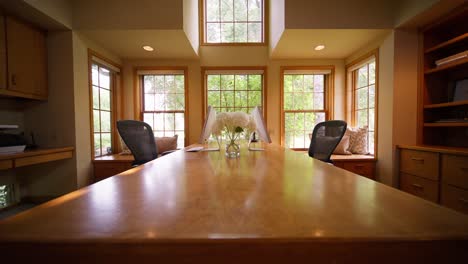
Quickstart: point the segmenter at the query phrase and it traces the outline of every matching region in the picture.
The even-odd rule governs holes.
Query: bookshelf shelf
[[[466,58],[461,59],[445,64],[442,65],[438,67],[427,70],[424,72],[427,76],[427,74],[431,74],[456,68],[464,65],[468,63],[468,57],[464,57]]]
[[[452,102],[442,103],[426,105],[423,107],[426,109],[443,108],[450,107],[461,106],[468,105],[468,100],[463,100],[465,101]]]
[[[468,122],[442,122],[440,123],[424,123],[424,127],[468,127]]]
[[[463,33],[465,34],[460,35],[441,43],[437,45],[432,47],[425,50],[424,53],[429,53],[440,50],[444,48],[447,48],[458,43],[468,40],[468,33]]]

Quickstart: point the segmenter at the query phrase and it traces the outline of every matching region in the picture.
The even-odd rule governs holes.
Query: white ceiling
[[[304,58],[319,59],[317,58],[338,59],[342,59],[347,57],[367,44],[388,34],[391,30],[379,29],[286,29],[283,34],[275,49],[271,52],[271,57],[275,59]],[[315,51],[314,47],[321,44],[326,45],[325,49],[321,51]]]

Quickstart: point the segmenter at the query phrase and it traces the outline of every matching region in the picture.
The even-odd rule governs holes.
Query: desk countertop
[[[77,262],[92,259],[113,260],[118,262],[157,259],[182,264],[183,260],[232,263],[266,260],[274,262],[314,259],[328,263],[333,260],[338,263],[365,258],[369,261],[396,261],[410,252],[414,263],[426,260],[446,260],[452,257],[467,259],[468,233],[468,217],[398,190],[272,144],[263,152],[243,151],[239,159],[227,159],[222,152],[201,152],[193,153],[178,151],[90,186],[68,194],[13,217],[0,222],[0,251],[5,255],[16,258],[32,258],[54,254],[58,260]],[[20,254],[24,248],[29,254]]]

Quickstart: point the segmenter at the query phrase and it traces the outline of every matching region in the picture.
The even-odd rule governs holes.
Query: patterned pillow
[[[368,154],[368,149],[367,134],[368,128],[369,127],[365,126],[361,128],[352,128],[348,127],[346,132],[345,135],[349,135],[350,140],[349,145],[349,151],[354,154]]]
[[[157,148],[158,154],[160,154],[166,151],[173,150],[177,149],[177,143],[178,135],[174,135],[173,137],[155,137],[155,140]]]
[[[335,149],[333,153],[334,154],[349,155],[353,154],[349,151],[350,140],[350,136],[345,134]]]

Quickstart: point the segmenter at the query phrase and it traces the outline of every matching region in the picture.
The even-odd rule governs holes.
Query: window
[[[206,96],[207,105],[211,106],[218,112],[227,112],[242,111],[248,113],[252,111],[255,106],[263,107],[264,67],[259,67],[255,69],[252,68],[243,70],[241,69],[231,70],[215,69],[205,70]]]
[[[186,119],[185,115],[186,99],[186,79],[184,70],[174,70],[172,71],[140,71],[142,92],[141,116],[143,121],[149,124],[153,129],[155,137],[169,137],[178,134],[178,147],[184,147],[186,135],[185,128]]]
[[[91,51],[89,51],[90,65],[90,70],[91,74],[90,79],[90,90],[91,122],[91,127],[92,157],[97,157],[110,154],[117,152],[117,145],[115,142],[117,138],[115,126],[117,104],[117,91],[120,81],[119,76],[120,68],[117,67],[111,64]]]
[[[264,0],[202,0],[203,20],[203,27],[201,31],[203,32],[203,43],[252,43],[265,43],[265,28],[264,24],[265,18],[264,12],[265,8],[264,4]]]
[[[368,145],[368,152],[374,156],[376,149],[376,135],[375,131],[376,117],[376,93],[377,89],[376,66],[376,51],[369,55],[355,63],[348,65],[348,76],[349,80],[348,87],[348,93],[351,97],[348,101],[348,117],[351,121],[352,126],[361,127],[368,127],[367,139]]]
[[[310,135],[315,125],[328,119],[330,115],[329,106],[329,96],[331,88],[329,86],[329,78],[333,73],[332,69],[316,70],[300,69],[302,70],[282,68],[282,142],[286,147],[299,150],[309,149],[310,141]]]

